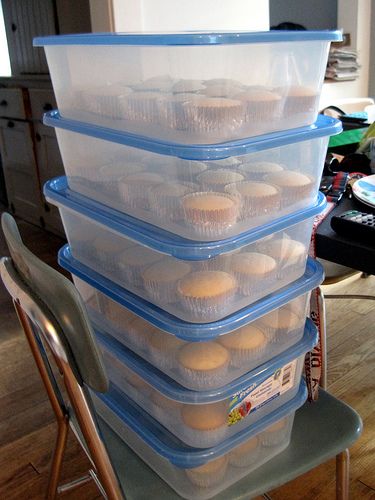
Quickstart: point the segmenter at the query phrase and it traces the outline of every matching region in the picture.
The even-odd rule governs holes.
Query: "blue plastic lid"
[[[254,32],[200,32],[196,31],[175,33],[157,33],[153,32],[145,33],[114,33],[78,34],[38,37],[34,38],[33,42],[33,46],[70,45],[120,45],[165,46],[188,45],[212,45],[235,44],[262,43],[285,42],[312,41],[342,41],[342,33],[338,31],[276,31]]]
[[[157,327],[186,341],[206,341],[215,338],[220,335],[228,333],[249,323],[296,298],[303,294],[308,292],[320,285],[324,278],[323,268],[318,262],[310,258],[308,259],[305,273],[301,278],[258,301],[218,321],[209,323],[190,323],[180,319],[116,284],[73,258],[68,244],[60,249],[58,256],[58,263],[65,269],[139,316]]]
[[[61,117],[58,111],[54,110],[45,114],[43,120],[45,125],[63,129],[116,143],[149,151],[154,153],[178,157],[183,159],[205,161],[222,159],[233,156],[239,156],[264,150],[279,147],[298,142],[339,134],[343,130],[341,121],[319,114],[317,121],[312,125],[282,132],[277,132],[240,140],[210,145],[189,145],[163,141],[95,125],[86,124],[82,122]]]
[[[278,409],[256,422],[252,425],[217,445],[209,448],[193,448],[183,443],[124,394],[111,385],[110,392],[95,395],[106,405],[111,412],[110,417],[107,411],[105,421],[116,429],[119,425],[126,425],[156,452],[168,460],[178,468],[190,468],[197,467],[223,455],[265,429],[279,420],[289,415],[303,405],[307,398],[307,391],[305,382],[302,378],[297,395]]]
[[[194,261],[205,260],[237,249],[310,218],[322,212],[326,205],[326,200],[324,195],[320,192],[315,204],[298,212],[275,220],[262,226],[248,231],[231,238],[210,242],[195,241],[184,238],[106,206],[101,203],[71,190],[67,184],[67,178],[63,176],[47,182],[44,187],[44,193],[46,200],[59,207],[71,209],[77,213],[84,216],[105,227],[154,250],[178,259]]]
[[[318,335],[317,328],[311,320],[307,318],[304,334],[301,340],[282,353],[249,372],[222,387],[203,391],[196,391],[184,387],[143,359],[112,337],[101,332],[96,331],[98,342],[121,362],[136,373],[154,388],[160,392],[166,397],[178,402],[194,404],[214,403],[231,397],[236,393],[244,390],[251,386],[258,386],[263,382],[270,377],[280,368],[312,349],[316,344],[318,340]]]

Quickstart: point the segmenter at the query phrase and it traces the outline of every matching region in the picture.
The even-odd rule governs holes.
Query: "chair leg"
[[[346,449],[336,456],[336,500],[349,500],[349,479],[350,457],[349,451],[350,450]]]
[[[66,446],[68,433],[69,429],[69,421],[67,417],[64,419],[58,421],[58,430],[55,447],[54,449],[51,466],[47,491],[47,500],[53,500],[57,497],[57,493],[63,459]]]

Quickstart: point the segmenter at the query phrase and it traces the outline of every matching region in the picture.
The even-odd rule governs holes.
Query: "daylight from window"
[[[0,76],[10,76],[11,74],[10,61],[9,57],[8,46],[6,36],[4,22],[3,13],[1,1],[0,2]]]

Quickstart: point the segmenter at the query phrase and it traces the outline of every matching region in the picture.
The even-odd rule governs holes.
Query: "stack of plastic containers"
[[[265,33],[210,34],[76,35],[38,39],[34,43],[45,47],[59,110],[45,115],[45,123],[55,128],[67,176],[50,181],[44,188],[47,199],[59,207],[69,243],[59,253],[60,264],[69,270],[86,304],[109,374],[112,389],[106,395],[93,394],[94,403],[101,416],[142,458],[184,498],[208,499],[273,457],[289,445],[295,410],[307,399],[302,374],[305,354],[317,343],[317,330],[307,317],[310,293],[323,279],[322,268],[307,256],[314,217],[324,209],[326,199],[317,193],[329,136],[340,132],[340,122],[316,115],[330,41],[341,39],[338,32],[269,32]]]

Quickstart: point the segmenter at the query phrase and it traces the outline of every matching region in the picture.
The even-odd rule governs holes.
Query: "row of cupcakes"
[[[161,174],[147,171],[131,173],[112,181],[103,175],[101,183],[92,185],[71,177],[70,182],[73,189],[90,194],[96,190],[108,198],[108,204],[119,206],[135,215],[140,211],[147,210],[164,225],[170,221],[190,227],[197,236],[213,238],[222,236],[238,222],[249,222],[255,218],[273,216],[282,211],[311,199],[317,179],[299,172],[284,170],[280,165],[269,163],[258,166],[258,172],[262,169],[275,171],[264,175],[262,180],[255,180],[251,178],[252,165],[242,165],[242,169],[235,170],[223,169],[210,169],[198,174],[193,182],[172,182]]]
[[[164,372],[184,385],[196,390],[222,386],[275,356],[297,342],[302,336],[305,323],[305,309],[306,301],[299,298],[289,305],[280,308],[269,313],[258,320],[235,330],[214,340],[203,342],[187,342],[167,333],[152,325],[115,302],[98,293],[98,305],[92,307],[100,312],[99,327],[103,324],[106,331]],[[98,315],[91,315],[95,324]],[[101,319],[105,317],[106,323]]]
[[[110,380],[123,392],[148,413],[161,423],[180,439],[191,446],[202,448],[214,446],[236,433],[236,426],[241,431],[251,414],[256,419],[255,413],[250,413],[251,407],[244,400],[240,406],[244,411],[237,417],[238,408],[230,409],[231,398],[227,398],[217,402],[194,404],[183,403],[167,397],[155,389],[141,377],[123,363],[112,353],[104,349],[103,353]],[[295,388],[295,380],[290,388]],[[292,362],[290,366],[292,371],[294,366]]]
[[[167,129],[198,133],[222,132],[227,133],[234,132],[246,126],[263,128],[265,122],[268,129],[273,122],[275,129],[281,120],[286,120],[297,113],[316,111],[318,96],[313,89],[297,86],[272,89],[268,87],[244,85],[240,82],[226,79],[215,79],[207,81],[187,80],[174,81],[155,78],[130,86],[116,84],[98,88],[78,90],[76,94],[76,105],[78,109],[111,119],[163,126]]]

